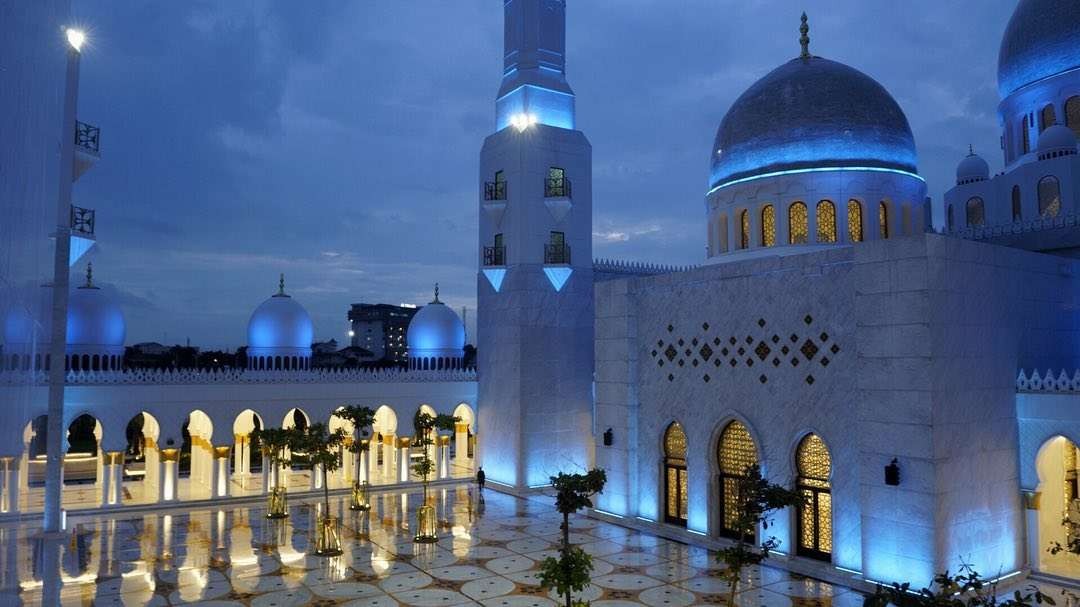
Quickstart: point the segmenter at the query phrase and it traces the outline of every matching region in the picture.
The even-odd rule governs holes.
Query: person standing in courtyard
[[[479,500],[482,502],[484,498],[483,494],[486,478],[485,474],[482,467],[480,467],[477,472],[476,477],[476,481],[478,486],[479,492]]]

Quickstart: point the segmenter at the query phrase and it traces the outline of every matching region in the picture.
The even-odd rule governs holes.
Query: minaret
[[[574,129],[574,97],[565,77],[565,0],[504,0],[505,28],[504,75],[496,103],[496,131],[485,139],[481,155],[477,332],[479,388],[478,433],[480,460],[488,479],[520,489],[547,484],[550,476],[562,471],[580,471],[592,463],[593,293],[591,238],[591,146],[583,133]]]

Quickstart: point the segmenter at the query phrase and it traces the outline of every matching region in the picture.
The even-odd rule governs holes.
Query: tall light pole
[[[66,29],[68,43],[64,102],[61,127],[59,181],[55,238],[54,272],[52,296],[48,402],[46,438],[47,442],[47,455],[43,530],[45,534],[54,534],[62,531],[62,479],[64,428],[64,398],[66,375],[65,363],[71,227],[70,223],[72,190],[74,175],[75,133],[81,50],[86,35],[78,29]]]

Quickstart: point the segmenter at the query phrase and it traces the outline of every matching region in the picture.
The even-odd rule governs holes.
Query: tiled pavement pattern
[[[553,554],[560,536],[559,517],[548,498],[520,499],[487,490],[485,504],[478,504],[472,488],[463,485],[431,489],[442,522],[438,544],[414,544],[411,539],[420,492],[375,495],[372,513],[350,512],[343,498],[332,498],[331,508],[343,516],[343,556],[329,559],[306,555],[315,508],[308,504],[292,504],[290,517],[283,521],[267,521],[262,506],[151,513],[135,518],[84,521],[67,546],[64,558],[63,605],[212,605],[216,607],[360,606],[411,605],[419,607],[481,604],[496,607],[556,606],[561,604],[539,587],[536,577],[540,559]],[[723,604],[727,585],[719,576],[714,556],[698,548],[588,518],[572,518],[572,540],[594,556],[593,584],[580,596],[598,607],[628,605],[674,606]],[[861,607],[862,596],[850,590],[764,566],[750,572],[737,599],[740,606]],[[40,585],[34,582],[32,529],[6,527],[0,549],[0,605],[40,605]]]

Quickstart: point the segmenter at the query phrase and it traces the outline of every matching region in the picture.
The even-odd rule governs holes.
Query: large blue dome
[[[126,335],[126,324],[121,308],[98,288],[88,284],[74,290],[69,297],[66,338],[68,347],[78,349],[102,348],[122,351]]]
[[[1080,2],[1073,0],[1020,0],[1007,26],[1001,42],[998,61],[998,81],[999,93],[1002,98],[1029,84],[1080,66]]]
[[[917,157],[913,136],[903,111],[882,85],[856,69],[821,57],[795,58],[778,67],[747,89],[734,103],[720,124],[712,152],[710,189],[736,180],[789,170],[821,168],[868,167],[917,173]]]
[[[420,309],[411,320],[407,332],[407,343],[410,357],[437,356],[461,356],[465,343],[465,328],[458,314],[451,308],[436,300]]]
[[[264,301],[252,314],[248,326],[248,349],[249,355],[256,353],[270,355],[293,354],[281,350],[292,350],[309,353],[313,339],[313,324],[309,315],[303,306],[290,296],[281,292]]]

